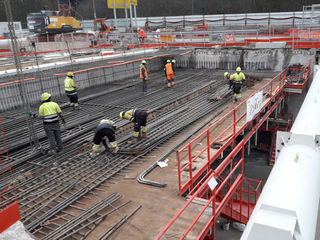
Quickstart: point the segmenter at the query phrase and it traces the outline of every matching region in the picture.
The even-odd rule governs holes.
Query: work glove
[[[35,112],[34,114],[30,109],[28,112],[27,110],[27,115],[28,113],[31,117],[35,118],[36,116]]]
[[[119,151],[119,147],[116,147],[111,149],[113,154],[115,154]]]
[[[66,122],[64,118],[62,119],[61,119],[63,124],[64,124],[65,126]]]

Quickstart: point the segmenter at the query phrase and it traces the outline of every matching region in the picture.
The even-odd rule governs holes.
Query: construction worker
[[[147,92],[147,85],[148,75],[146,67],[146,61],[144,60],[143,59],[140,65],[140,77],[142,80],[142,92],[145,93]]]
[[[78,90],[79,86],[75,84],[75,82],[73,78],[74,77],[74,73],[73,72],[69,72],[68,71],[67,76],[64,82],[65,84],[65,91],[70,101],[70,107],[73,107],[74,110],[78,109],[79,111],[78,97],[77,88]]]
[[[229,89],[233,88],[232,87],[232,78],[231,80],[232,76],[232,75],[227,72],[225,72],[224,75],[225,80],[227,80],[229,84]]]
[[[42,104],[39,108],[39,113],[38,117],[43,120],[43,126],[49,141],[49,149],[48,154],[51,155],[62,150],[63,146],[61,136],[60,126],[59,121],[59,117],[60,117],[64,125],[65,121],[63,117],[62,112],[58,104],[54,102],[51,101],[51,94],[50,94],[46,92],[41,95],[41,100]],[[36,117],[37,115],[32,112],[33,111],[28,111],[28,112],[31,116]]]
[[[110,148],[114,154],[118,152],[119,148],[116,140],[115,135],[116,126],[115,126],[113,121],[111,120],[106,119],[102,119],[98,125],[95,131],[94,139],[93,140],[94,144],[92,148],[93,152],[89,154],[92,158],[93,157],[97,156],[101,151],[100,152],[100,147],[101,141],[104,146],[106,150],[109,148],[106,141],[107,139],[109,142]]]
[[[244,80],[245,82],[245,75],[241,72],[241,68],[239,67],[236,68],[236,73],[233,74],[230,79],[232,79],[233,91],[233,97],[234,95],[233,102],[234,102],[238,101],[241,97],[241,89],[243,82]]]
[[[134,123],[134,125],[133,140],[128,141],[129,144],[132,144],[137,143],[139,135],[142,137],[140,138],[147,138],[147,126],[146,128],[147,120],[147,116],[148,114],[146,110],[135,109],[131,109],[131,110],[120,112],[120,118],[128,120]],[[142,133],[140,133],[140,130],[142,130]]]
[[[173,87],[174,85],[174,80],[173,82],[174,77],[174,73],[171,62],[170,60],[167,60],[167,64],[166,64],[164,69],[167,77],[168,84],[168,88]]]
[[[138,32],[139,40],[140,43],[144,43],[144,40],[146,36],[146,34],[142,28],[138,28]]]

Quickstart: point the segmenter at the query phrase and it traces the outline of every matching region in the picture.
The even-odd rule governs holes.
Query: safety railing
[[[296,93],[302,94],[300,95],[303,96],[304,92],[308,86],[308,84],[310,77],[311,65],[311,61],[308,62],[310,63],[306,66],[299,68],[291,67],[287,68],[286,75],[286,86],[285,84],[286,89],[300,89],[300,91]],[[296,91],[293,91],[293,95],[294,93]]]
[[[215,226],[217,218],[221,215],[230,219],[245,223],[247,222],[258,199],[262,190],[262,182],[243,178],[244,162],[245,141],[242,141],[238,146],[226,159],[226,161],[233,159],[234,160],[232,168],[227,174],[223,174],[227,169],[228,166],[226,165],[216,171],[211,172],[209,176],[203,180],[201,185],[194,193],[190,195],[188,200],[178,212],[158,235],[155,240],[166,238],[166,234],[170,235],[170,229],[172,228],[176,232],[182,232],[178,238],[182,240],[187,238],[194,239],[204,239],[211,229],[212,239],[214,239]],[[201,196],[203,205],[204,205],[194,218],[191,223],[187,223],[183,230],[181,231],[181,222],[178,221],[179,218],[193,202],[199,199]],[[232,158],[238,153],[236,152],[241,151],[241,159]],[[214,181],[218,181],[216,186],[209,186],[209,182]],[[209,217],[206,217],[204,213],[209,211],[213,214]],[[175,224],[179,224],[179,230],[175,229]],[[251,183],[255,184],[254,188]]]
[[[259,198],[262,191],[263,185],[263,181],[247,178],[243,178],[243,179],[238,187],[234,192],[232,197],[228,200],[221,214],[226,219],[233,221],[237,221],[246,224]],[[231,180],[229,179],[228,183],[223,186],[220,193],[217,193],[217,198],[220,203],[229,191],[232,186]]]
[[[252,126],[252,120],[247,121],[247,111],[246,104],[249,98],[250,98],[256,93],[252,93],[247,99],[242,102],[203,132],[182,148],[177,152],[178,170],[179,193],[182,195],[187,191],[192,191],[192,190],[199,179],[204,174],[209,171],[211,164],[222,155],[224,150],[230,145],[234,147],[236,144],[236,139],[249,125]],[[260,114],[267,106],[271,106],[272,101],[280,94],[284,87],[285,71],[284,70],[257,91],[263,94],[260,111],[255,114],[252,119],[260,120]],[[206,159],[205,163],[195,173],[192,169],[195,161],[201,161],[202,159]],[[217,145],[219,149],[214,149]]]
[[[196,197],[203,197],[209,194],[209,198],[204,207],[194,219],[187,229],[182,235],[180,239],[184,239],[189,232],[193,229],[196,223],[200,224],[200,218],[211,203],[212,205],[212,216],[204,221],[207,223],[201,225],[202,230],[191,237],[194,239],[204,239],[210,229],[214,240],[214,231],[216,223],[216,218],[225,211],[225,215],[237,221],[247,222],[261,191],[262,187],[262,183],[257,182],[256,187],[249,186],[243,191],[241,182],[243,179],[243,164],[244,148],[245,144],[249,144],[250,139],[282,101],[284,98],[283,90],[284,86],[285,70],[284,70],[258,90],[258,93],[262,91],[264,92],[261,108],[255,109],[259,112],[251,115],[253,119],[239,124],[239,120],[247,117],[245,111],[237,112],[248,100],[256,94],[253,94],[248,98],[214,124],[184,147],[177,152],[178,164],[179,188],[181,195],[188,190],[190,197],[188,201],[161,232],[156,239],[159,239],[167,233],[168,229],[172,227],[181,215]],[[207,160],[202,168],[193,175],[192,163],[204,154],[207,156]],[[232,145],[231,152],[214,168],[212,164],[223,152],[228,145]],[[214,178],[215,180],[224,179],[218,182],[211,195],[207,192],[208,184]],[[185,166],[181,168],[181,159],[179,155],[186,149],[188,149],[187,157],[188,161]],[[209,147],[213,146],[221,138],[225,141],[216,152],[210,153]],[[185,183],[181,186],[181,177],[182,169],[188,169],[188,178]],[[224,130],[220,131],[210,138],[212,133],[210,130],[214,128],[221,128],[223,125],[223,129],[231,129],[230,135]],[[193,150],[197,150],[194,157],[192,154],[191,144],[201,145],[206,142],[207,146],[202,149],[193,148]],[[246,129],[246,133],[238,144],[236,144],[236,137]],[[242,150],[241,159],[237,160],[238,153]],[[231,119],[231,124],[225,122],[220,124],[228,118]],[[241,195],[240,200],[237,200],[237,190]],[[243,201],[243,194],[248,197],[248,201]],[[221,191],[223,187],[227,189],[225,192]],[[226,171],[227,171],[227,177],[223,177]],[[228,172],[227,167],[232,166]],[[227,211],[229,205],[230,211]],[[238,169],[242,165],[241,170]],[[232,214],[230,213],[232,208]]]
[[[0,233],[5,230],[13,224],[20,219],[17,199],[16,195],[14,182],[12,174],[11,167],[3,167],[6,166],[10,166],[10,158],[8,154],[5,136],[1,115],[0,117],[0,171],[0,187],[0,203]]]

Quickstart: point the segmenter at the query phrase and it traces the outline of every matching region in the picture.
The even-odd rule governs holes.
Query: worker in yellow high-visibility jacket
[[[39,108],[39,112],[38,117],[43,120],[43,126],[49,141],[49,149],[48,154],[51,155],[61,151],[63,148],[60,126],[59,121],[59,117],[60,117],[64,125],[65,121],[63,117],[62,112],[58,104],[52,101],[51,100],[51,94],[50,94],[46,92],[41,95],[41,100],[42,104]],[[28,114],[34,117],[38,115],[28,110]]]
[[[120,112],[120,118],[128,120],[134,123],[134,126],[133,139],[128,141],[129,144],[133,144],[137,143],[140,134],[141,134],[141,138],[147,138],[147,118],[148,114],[147,110],[133,109],[131,109],[127,111]],[[139,131],[142,130],[142,133]]]
[[[74,74],[73,72],[69,72],[68,71],[67,76],[64,82],[65,86],[65,91],[70,101],[70,106],[74,108],[74,110],[77,109],[79,110],[78,95],[77,90],[79,87],[75,82],[73,78],[74,78]]]
[[[241,89],[243,82],[244,80],[245,82],[245,75],[241,72],[241,68],[239,67],[236,68],[236,73],[232,74],[233,75],[229,78],[232,80],[233,90],[233,102],[234,102],[238,101],[241,97]]]

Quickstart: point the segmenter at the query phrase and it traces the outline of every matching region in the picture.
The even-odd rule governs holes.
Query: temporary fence
[[[277,33],[274,26],[271,25],[269,30],[262,29],[258,28],[254,29],[231,29],[211,30],[203,29],[203,31],[198,28],[192,31],[175,31],[147,32],[145,39],[139,39],[138,33],[109,33],[101,39],[93,41],[85,34],[87,41],[78,41],[76,37],[69,37],[72,41],[61,41],[60,37],[55,37],[55,42],[41,42],[34,45],[38,47],[32,47],[32,40],[22,40],[18,41],[20,50],[24,49],[19,56],[28,57],[37,55],[56,54],[61,54],[60,58],[69,56],[82,55],[93,53],[102,55],[110,53],[104,51],[117,49],[148,48],[188,47],[208,48],[217,47],[233,47],[254,46],[255,43],[266,43],[285,42],[284,47],[291,48],[319,48],[319,43],[320,33],[319,26],[315,26],[311,28],[297,29],[291,27],[283,28],[282,33]],[[0,58],[14,58],[9,49],[2,49]]]
[[[75,71],[76,76],[75,79],[76,83],[80,85],[82,90],[83,89],[94,87],[132,78],[139,76],[139,67],[141,60],[147,60],[147,68],[149,72],[157,71],[162,68],[162,58],[164,57],[171,56],[168,54],[140,59],[137,59],[121,63],[107,65]],[[65,94],[64,85],[64,80],[66,76],[66,73],[56,73],[56,74],[34,78],[24,79],[26,91],[26,97],[32,105],[33,104],[39,102],[40,97],[43,92],[49,92],[53,97],[57,96],[61,96]],[[0,84],[0,112],[18,107],[22,105],[22,100],[19,87],[21,81],[18,80]]]
[[[1,169],[0,174],[0,180],[1,184],[0,193],[0,233],[5,230],[13,224],[20,219],[18,204],[16,196],[15,187],[11,169],[10,164],[10,158],[8,154],[5,136],[1,115],[0,117],[0,165]]]
[[[225,14],[203,15],[172,16],[146,17],[140,17],[136,18],[136,22],[139,28],[144,27],[148,29],[155,29],[163,27],[180,29],[185,27],[186,28],[196,26],[203,26],[208,23],[209,28],[216,28],[222,26],[230,27],[241,26],[247,27],[254,26],[265,26],[270,24],[298,26],[302,25],[304,26],[314,24],[319,18],[320,14],[320,10],[311,10],[313,11],[280,12],[247,13],[239,14]],[[117,23],[117,29],[125,31],[127,19],[122,18],[108,19],[107,24],[113,26]],[[93,25],[93,20],[91,23],[91,28]],[[89,20],[85,22],[89,24]]]

